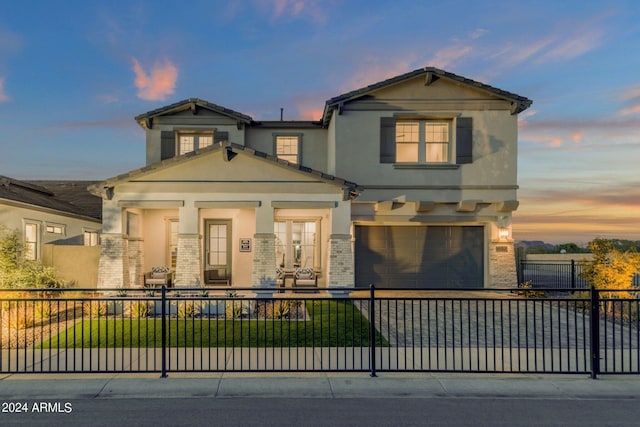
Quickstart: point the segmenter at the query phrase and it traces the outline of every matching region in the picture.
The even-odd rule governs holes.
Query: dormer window
[[[275,148],[274,150],[277,158],[295,164],[300,164],[300,157],[301,152],[300,148],[301,134],[297,134],[293,135],[289,134],[290,135],[275,135]]]
[[[201,149],[212,145],[214,137],[213,135],[213,131],[178,131],[178,154],[181,155]]]

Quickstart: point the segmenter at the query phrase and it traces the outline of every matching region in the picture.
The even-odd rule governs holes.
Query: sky
[[[434,66],[533,99],[533,105],[519,116],[518,210],[513,214],[514,239],[585,243],[596,237],[640,240],[640,2],[633,0],[588,1],[584,0],[486,1],[451,0],[436,2],[396,0],[191,0],[187,2],[155,0],[2,2],[0,9],[0,174],[19,179],[105,179],[143,166],[145,159],[144,131],[132,120],[136,115],[194,96],[251,116],[257,120],[279,120],[281,106],[286,120],[319,119],[326,99],[425,66]]]

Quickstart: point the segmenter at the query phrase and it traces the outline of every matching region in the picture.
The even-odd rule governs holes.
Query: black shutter
[[[175,156],[176,147],[175,132],[173,131],[161,131],[161,160],[169,159]]]
[[[473,140],[472,117],[461,117],[457,119],[456,130],[456,164],[465,164],[472,163],[473,159]]]
[[[392,117],[381,117],[380,122],[380,163],[396,163],[396,145],[395,126],[396,120]]]
[[[227,142],[229,139],[228,132],[224,132],[220,131],[221,132],[215,131],[214,134],[214,144],[217,144],[223,142]]]

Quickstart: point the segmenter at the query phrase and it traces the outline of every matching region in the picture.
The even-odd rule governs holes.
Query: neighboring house
[[[0,224],[10,230],[19,230],[24,248],[24,254],[27,259],[40,260],[43,256],[43,245],[48,244],[95,246],[99,244],[99,235],[101,228],[101,199],[87,192],[87,186],[96,183],[92,181],[32,181],[28,182],[0,176]]]
[[[146,166],[90,187],[91,192],[103,198],[103,241],[98,287],[141,286],[143,273],[158,265],[174,268],[176,286],[192,286],[199,283],[245,287],[275,283],[279,271],[307,267],[319,273],[318,287],[332,289],[370,285],[407,288],[516,286],[516,273],[511,232],[511,214],[517,207],[517,115],[532,104],[529,99],[434,68],[423,68],[328,100],[320,121],[258,121],[246,115],[199,99],[188,99],[135,117],[146,132]]]

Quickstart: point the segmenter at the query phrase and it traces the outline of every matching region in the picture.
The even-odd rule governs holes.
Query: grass
[[[185,319],[171,318],[167,323],[166,347],[304,347],[369,346],[369,322],[350,301],[330,300],[306,301],[309,320],[297,320],[277,319],[271,320],[251,319],[237,320],[189,318]],[[41,344],[39,348],[101,348],[124,347],[161,347],[162,339],[161,319],[154,318],[132,319],[103,318],[83,320]],[[385,338],[376,330],[376,346],[389,346]]]

